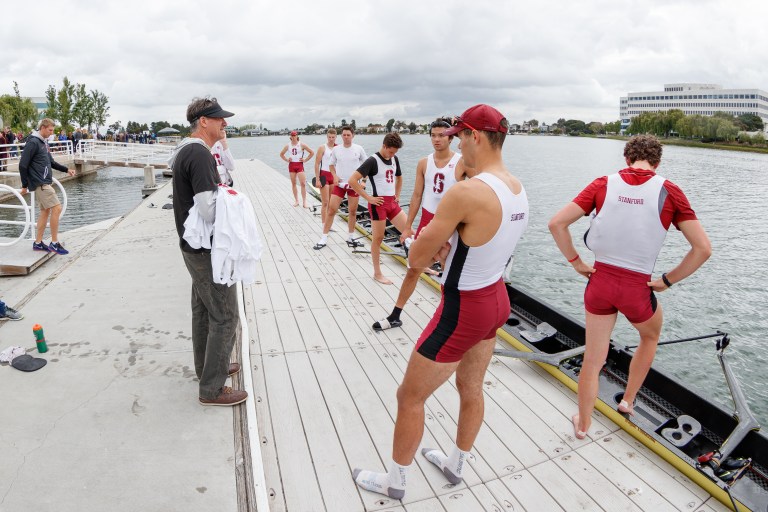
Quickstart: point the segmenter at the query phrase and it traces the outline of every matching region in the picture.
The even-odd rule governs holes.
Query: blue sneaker
[[[41,241],[42,242],[33,242],[33,250],[38,251],[50,252],[50,248],[45,243]]]
[[[49,245],[49,249],[51,252],[55,252],[60,255],[64,255],[69,254],[69,251],[64,248],[59,242],[53,242]]]
[[[6,305],[5,312],[0,313],[0,320],[5,320],[18,321],[24,319],[23,315],[14,309]]]

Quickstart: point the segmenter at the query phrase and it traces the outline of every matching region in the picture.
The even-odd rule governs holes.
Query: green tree
[[[415,133],[418,127],[415,122],[414,123],[413,121],[408,124],[408,127],[411,133]]]
[[[594,121],[590,122],[587,126],[588,133],[596,134],[600,134],[605,133],[605,127],[602,123]]]
[[[583,121],[579,120],[575,120],[571,119],[564,122],[565,133],[572,135],[576,135],[586,133],[587,129],[586,125]]]
[[[96,127],[96,131],[98,134],[99,127],[106,124],[106,120],[109,115],[108,97],[103,93],[97,90],[91,90],[90,95],[92,99],[93,119]]]
[[[347,124],[347,123],[346,119],[342,119],[341,121],[341,125],[339,126],[346,126]]]
[[[350,123],[350,127],[356,132],[356,122],[353,118]]]
[[[18,89],[18,85],[14,80],[14,94],[0,96],[0,114],[6,126],[10,126],[13,131],[22,131],[27,132],[30,128],[34,128],[38,117],[37,109],[30,98],[22,98]]]
[[[81,127],[87,126],[90,129],[95,117],[93,105],[93,99],[91,95],[87,93],[84,84],[77,84],[74,91],[74,105],[72,111],[72,116],[75,122]]]
[[[605,123],[604,128],[605,128],[605,132],[610,134],[612,133],[614,134],[619,132],[621,128],[621,121],[619,120],[615,120],[617,121]]]
[[[756,131],[764,129],[764,123],[762,119],[758,116],[753,114],[743,114],[738,116],[737,120],[742,124],[745,131]]]
[[[535,119],[531,119],[531,120],[527,122],[531,129],[537,128],[539,125],[539,121]]]
[[[158,132],[164,128],[170,127],[170,123],[166,121],[155,121],[157,122],[152,122],[150,125],[150,131],[154,133]]]
[[[395,119],[393,118],[392,118],[388,120],[386,124],[386,130],[388,133],[392,131],[392,128],[395,123]]]

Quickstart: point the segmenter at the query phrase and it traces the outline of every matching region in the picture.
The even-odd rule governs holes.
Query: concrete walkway
[[[233,408],[200,407],[190,343],[190,280],[179,250],[172,209],[148,208],[150,202],[160,205],[170,202],[171,186],[163,187],[125,217],[65,233],[60,237],[72,254],[55,258],[28,277],[0,278],[0,298],[25,314],[20,322],[0,322],[0,350],[18,344],[37,357],[32,327],[36,323],[43,325],[50,351],[42,355],[49,363],[38,372],[23,373],[5,364],[0,367],[0,512],[35,511],[235,511],[238,507],[235,476],[243,457],[236,457]]]

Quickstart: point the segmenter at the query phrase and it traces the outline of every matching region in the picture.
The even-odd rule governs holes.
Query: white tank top
[[[324,143],[325,149],[322,156],[320,167],[320,170],[325,171],[329,171],[329,167],[331,158],[331,155],[333,151],[333,147],[329,147],[327,143],[325,145]]]
[[[427,164],[425,174],[425,178],[424,191],[422,201],[422,207],[431,213],[435,213],[439,202],[442,198],[445,192],[456,183],[455,174],[456,167],[462,155],[456,152],[444,168],[437,168],[434,159],[434,153],[427,156]]]
[[[376,174],[369,175],[369,180],[372,186],[372,192],[375,197],[395,196],[396,189],[395,184],[395,177],[397,173],[397,157],[393,156],[388,165],[376,152],[373,156],[377,165],[377,170]]]
[[[333,148],[329,165],[334,165],[336,174],[342,184],[347,183],[353,172],[357,170],[360,166],[367,158],[365,151],[360,145],[353,143],[348,149],[342,145],[338,145]]]
[[[606,194],[604,203],[598,214],[593,216],[589,229],[585,235],[585,243],[594,254],[597,261],[644,274],[652,274],[659,253],[667,232],[662,225],[660,213],[666,198],[666,190],[663,186],[665,179],[656,175],[640,186],[627,184],[618,173],[608,176]]]
[[[451,247],[441,281],[445,288],[464,290],[477,290],[493,284],[500,280],[507,264],[513,255],[517,243],[528,225],[529,209],[527,195],[524,188],[516,196],[503,181],[491,174],[481,173],[471,179],[480,179],[494,191],[502,207],[502,221],[492,239],[480,246],[470,248],[461,239],[457,230],[449,240]]]
[[[303,143],[299,142],[294,146],[289,143],[287,152],[288,156],[290,162],[301,162],[303,158],[303,154],[304,152],[301,145]]]

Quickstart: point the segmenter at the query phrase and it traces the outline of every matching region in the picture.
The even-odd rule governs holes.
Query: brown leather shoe
[[[239,363],[230,363],[228,369],[228,375],[231,376],[236,374],[240,371],[241,367]]]
[[[202,405],[225,406],[232,406],[244,402],[248,396],[247,392],[239,390],[234,390],[230,387],[224,386],[221,392],[215,399],[206,399],[199,396],[199,401]]]

